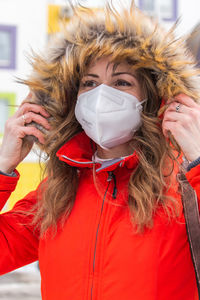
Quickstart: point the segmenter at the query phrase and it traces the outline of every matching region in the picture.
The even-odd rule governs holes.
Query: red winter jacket
[[[155,216],[153,229],[147,230],[141,234],[136,234],[131,224],[127,200],[127,187],[130,175],[138,163],[135,153],[124,160],[115,160],[111,166],[97,166],[96,180],[100,192],[96,191],[93,181],[90,142],[83,132],[74,138],[60,149],[57,155],[62,160],[69,164],[80,168],[80,177],[78,190],[73,210],[65,224],[63,230],[59,229],[55,238],[46,237],[39,240],[37,233],[29,223],[29,217],[25,217],[17,210],[28,210],[37,200],[37,191],[32,192],[16,204],[12,211],[0,215],[0,249],[1,253],[0,266],[0,273],[2,274],[39,259],[42,282],[42,299],[47,300],[180,300],[193,300],[198,299],[194,270],[192,263],[186,231],[185,221],[183,213],[178,219],[169,221],[164,212],[160,209]],[[1,207],[5,204],[6,200],[14,189],[18,178],[9,177],[0,175]],[[200,165],[187,172],[187,177],[200,199]],[[173,183],[173,190],[170,189],[169,194],[176,197],[180,203],[180,197],[177,193],[177,183]]]

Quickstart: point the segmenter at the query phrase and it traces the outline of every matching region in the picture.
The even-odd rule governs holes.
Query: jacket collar
[[[135,152],[133,154],[123,158],[117,158],[101,163],[96,163],[92,161],[92,157],[96,149],[95,144],[84,132],[79,133],[71,139],[58,150],[57,155],[60,160],[63,161],[72,166],[80,168],[92,168],[95,163],[95,168],[97,173],[101,171],[112,171],[119,166],[121,167],[125,166],[129,169],[132,169],[136,167],[138,163],[138,157]]]

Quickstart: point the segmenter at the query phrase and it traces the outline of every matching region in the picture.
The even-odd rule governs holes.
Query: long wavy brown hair
[[[143,124],[130,143],[133,149],[139,154],[139,164],[135,172],[130,176],[129,187],[129,205],[133,224],[137,225],[138,230],[152,226],[154,214],[157,208],[162,206],[167,213],[172,215],[175,211],[175,200],[167,198],[166,194],[173,176],[173,171],[177,153],[163,135],[161,126],[162,118],[158,117],[158,112],[162,101],[179,93],[184,92],[191,96],[197,101],[199,97],[197,85],[197,71],[194,67],[194,63],[191,57],[186,55],[184,46],[180,47],[180,41],[174,38],[173,30],[166,34],[155,22],[138,12],[133,2],[129,10],[125,9],[119,13],[110,5],[107,6],[102,18],[102,10],[98,13],[89,9],[74,8],[74,16],[61,35],[49,48],[45,55],[34,55],[31,61],[34,70],[29,79],[23,81],[33,92],[32,102],[43,106],[51,115],[50,121],[52,129],[49,133],[45,132],[46,142],[44,146],[40,145],[41,149],[47,153],[46,171],[47,179],[41,184],[38,194],[39,199],[34,221],[40,228],[41,234],[45,233],[48,228],[56,228],[60,219],[63,223],[68,217],[73,207],[78,185],[78,174],[76,168],[68,165],[57,158],[56,154],[60,147],[82,130],[75,117],[74,111],[80,80],[92,61],[105,56],[112,56],[114,64],[127,61],[132,69],[136,70],[141,89],[148,100],[144,105],[143,117]]]

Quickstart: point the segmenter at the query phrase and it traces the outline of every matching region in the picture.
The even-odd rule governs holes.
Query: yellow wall
[[[70,19],[68,18],[63,19],[60,15],[62,7],[61,5],[49,4],[48,7],[48,34],[53,34],[59,32],[60,32],[61,28],[61,24],[67,23]]]
[[[14,204],[19,200],[21,199],[28,193],[36,188],[41,180],[41,174],[42,174],[40,165],[38,163],[26,162],[22,162],[17,168],[20,174],[20,178],[16,189],[12,194],[5,208],[6,210],[11,209]]]
[[[59,32],[60,30],[59,21],[60,5],[48,5],[48,34],[53,34],[51,33]]]

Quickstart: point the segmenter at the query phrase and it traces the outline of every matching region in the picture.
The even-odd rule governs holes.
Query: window
[[[0,93],[0,138],[3,134],[4,128],[6,120],[12,115],[14,114],[15,110],[15,105],[16,95],[13,93]]]
[[[139,5],[140,9],[144,10],[146,12],[151,15],[155,13],[156,10],[155,3],[156,5],[155,0],[140,0],[139,3]]]
[[[160,14],[162,19],[168,21],[176,21],[177,17],[177,0],[160,0]]]
[[[160,18],[165,21],[176,21],[177,17],[177,0],[139,0],[139,5],[138,5],[140,9],[146,12],[150,15],[154,16],[158,16]]]
[[[15,69],[16,65],[16,28],[17,27],[13,26],[0,25],[0,69]]]

